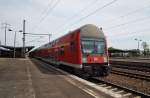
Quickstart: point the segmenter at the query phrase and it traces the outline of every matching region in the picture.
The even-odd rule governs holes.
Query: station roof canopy
[[[108,49],[109,53],[135,53],[139,51],[136,49],[126,50],[118,49],[111,47]]]
[[[10,46],[0,45],[0,50],[5,50],[3,51],[7,50],[5,51],[10,51],[14,49],[14,46]],[[25,48],[29,51],[35,47],[33,46],[26,46]],[[23,48],[21,47],[16,47],[15,46],[16,50],[21,50]]]
[[[0,46],[0,50],[3,51],[11,51],[11,50]]]
[[[14,50],[14,46],[10,46],[0,45],[0,50],[3,51],[13,51]],[[27,46],[25,47],[26,51],[27,52],[28,52],[35,47],[33,46]],[[22,49],[22,47],[15,47],[16,52],[17,51],[21,51]]]
[[[14,46],[10,46],[0,45],[0,57],[13,57],[14,53]],[[15,47],[16,58],[17,57],[22,57],[22,48],[24,47]],[[27,53],[32,49],[35,47],[33,46],[26,46],[25,49],[26,53]]]
[[[110,53],[114,53],[123,52],[129,52],[127,50],[123,50],[110,47],[108,50]]]

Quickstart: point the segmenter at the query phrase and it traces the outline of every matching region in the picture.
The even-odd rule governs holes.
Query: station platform
[[[42,67],[43,65],[43,63],[38,61],[34,59],[22,59],[4,58],[0,58],[0,98],[95,98],[95,97],[76,86],[72,84],[64,78],[65,76],[65,74],[60,73],[53,69],[51,69],[47,70],[46,68]],[[96,98],[104,98],[106,97],[100,96]]]

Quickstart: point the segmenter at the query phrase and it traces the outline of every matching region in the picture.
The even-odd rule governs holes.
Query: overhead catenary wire
[[[127,32],[115,34],[110,35],[109,37],[116,37],[114,38],[119,37],[120,37],[124,35],[131,34],[129,35],[135,34],[139,34],[139,32],[149,31],[150,29],[150,28],[148,28],[140,30],[132,31],[132,33]]]
[[[93,15],[99,11],[109,6],[119,0],[114,0],[106,4],[101,7],[97,8],[97,9],[90,13],[85,16],[82,17],[76,21],[71,24],[67,26],[67,28],[72,26],[80,22],[89,17]],[[66,28],[62,30],[63,32]]]
[[[25,42],[28,43],[34,42],[44,37],[46,36],[40,36],[40,37],[32,40]]]
[[[57,27],[57,29],[68,24],[65,24],[72,19],[75,18],[85,11],[90,7],[91,7],[95,4],[97,4],[95,3],[99,0],[95,0],[91,2],[83,8],[78,12],[72,16],[68,18],[67,18],[65,22]]]
[[[123,15],[119,16],[115,18],[104,21],[104,23],[109,23],[110,24],[112,22],[120,19],[128,16],[136,13],[140,11],[143,11],[143,9],[150,8],[150,5],[140,8],[130,11],[127,13]]]
[[[41,14],[42,15],[43,15],[49,11],[49,8],[50,10],[52,5],[54,1],[54,0],[50,0],[50,1],[47,6],[43,11]]]
[[[119,0],[114,0],[110,2],[101,7],[98,8],[92,12],[85,16],[80,18],[80,19],[76,21],[74,22],[79,22],[85,19],[94,14],[100,10],[108,6],[109,6],[115,2]],[[70,26],[74,25],[74,23],[70,25],[67,27],[72,27]],[[59,1],[60,1],[61,0],[59,0]],[[57,3],[56,2],[56,4],[57,4]],[[42,20],[43,20],[43,19],[42,18]],[[63,25],[63,27],[64,27],[64,26]]]
[[[150,29],[148,28],[146,29],[134,31],[132,33],[128,33],[120,34],[121,35],[118,34],[109,36],[108,38],[114,39],[112,38],[117,39],[120,38],[118,39],[122,38],[121,39],[123,38],[127,38],[136,36],[140,34],[141,34],[141,32],[149,31]],[[139,34],[139,32],[140,32],[140,33]],[[123,36],[124,35],[126,36]]]
[[[44,21],[48,15],[49,13],[50,15],[50,11],[51,13],[53,9],[58,5],[61,0],[57,0],[55,4],[49,9],[45,15],[41,18],[40,23]]]
[[[52,7],[52,5],[51,6],[46,12],[45,10],[45,15],[43,11],[44,16],[39,19],[39,23],[37,23],[37,24],[34,28],[33,26],[33,30],[37,29],[42,22],[47,18],[48,14],[50,14],[53,10],[60,2],[62,0],[57,0]],[[52,1],[51,5],[52,3],[53,3]]]
[[[40,36],[34,35],[26,35],[26,37],[38,37]],[[40,35],[43,36],[45,35]]]
[[[148,19],[150,19],[145,17],[144,16],[144,20],[143,18],[139,19],[137,19],[127,22],[117,25],[115,25],[116,27],[112,26],[109,28],[113,27],[111,28],[116,28],[122,26],[132,23],[134,23]],[[118,18],[120,17],[121,18],[125,17],[129,15],[131,15],[137,12],[142,10],[142,9],[150,6],[145,6],[147,7],[140,8],[136,10],[130,12],[124,15],[119,16]],[[82,16],[81,20],[82,22],[82,17],[84,21],[84,18]],[[87,19],[89,17],[88,15]],[[79,21],[80,23],[80,18]],[[116,20],[117,20],[117,19],[113,19]],[[86,18],[85,17],[85,19],[86,19]],[[73,23],[73,25],[74,25],[74,24]],[[71,26],[72,26],[72,25],[71,24]]]
[[[130,24],[139,22],[144,21],[148,19],[150,19],[150,16],[146,17],[144,17],[133,20],[123,23],[117,25],[111,26],[105,29],[107,30],[111,30],[112,32],[112,29],[118,28],[122,26],[124,26]],[[113,21],[120,19],[118,18],[123,18],[127,16],[131,15],[140,11],[143,11],[143,9],[148,8],[150,8],[150,5],[140,8],[134,10],[129,12],[124,15],[122,15],[116,18],[108,20],[107,21],[109,21],[110,24],[112,20]],[[112,34],[110,37],[116,36],[115,37],[115,38],[119,36],[117,35],[122,35],[118,37],[120,37],[124,35],[129,34],[127,32],[125,33],[121,34],[123,33],[116,34]],[[138,32],[140,31],[134,31],[136,32],[132,32],[132,34],[136,34],[134,33]],[[107,23],[108,23],[109,22],[107,22]],[[147,29],[146,28],[146,30],[147,30]],[[148,28],[148,30],[149,30],[149,29]],[[145,30],[144,29],[144,31],[145,31]]]
[[[35,35],[52,35],[47,33],[47,34],[42,33],[44,34],[34,33],[26,33],[24,34]]]
[[[44,37],[48,36],[49,38],[49,43],[50,41],[51,34],[43,34],[31,33],[24,33],[27,35],[34,35],[35,38],[35,36],[39,37],[37,36],[41,37],[30,41],[25,42],[28,43],[34,42]]]
[[[146,16],[148,17],[144,17],[140,18],[130,21],[120,24],[106,28],[105,29],[109,30],[120,27],[121,26],[127,25],[128,24],[135,23],[146,20],[146,19],[150,19],[150,16]]]
[[[49,10],[49,8],[50,10],[54,0],[50,0],[50,1],[45,9],[41,12],[40,17],[39,21],[40,20],[41,20],[44,14],[48,12]],[[33,31],[36,27],[37,29],[38,24],[37,26],[38,22],[33,28]]]

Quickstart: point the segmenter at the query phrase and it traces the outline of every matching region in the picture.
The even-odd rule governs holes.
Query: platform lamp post
[[[19,32],[24,32],[22,30],[16,31],[15,29],[14,33],[15,31],[14,40],[14,45],[13,58],[17,57],[16,56],[16,33]],[[8,31],[14,31],[12,29],[8,29]]]
[[[141,41],[143,40],[135,38],[134,40],[136,40],[138,44],[136,45],[138,45],[137,50],[140,54],[140,46],[139,48],[140,44],[140,40]]]
[[[140,41],[143,41],[140,39],[135,38],[135,39],[138,43],[138,45],[137,50],[141,50],[139,49]]]

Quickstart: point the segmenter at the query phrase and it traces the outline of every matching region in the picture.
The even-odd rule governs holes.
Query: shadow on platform
[[[50,67],[52,66],[55,67],[53,65],[49,64],[46,63],[39,60],[35,60],[37,59],[30,58],[31,61],[40,71],[41,72],[44,74],[48,74],[61,75],[67,75],[65,74],[64,74],[60,72],[59,72],[56,70]]]

